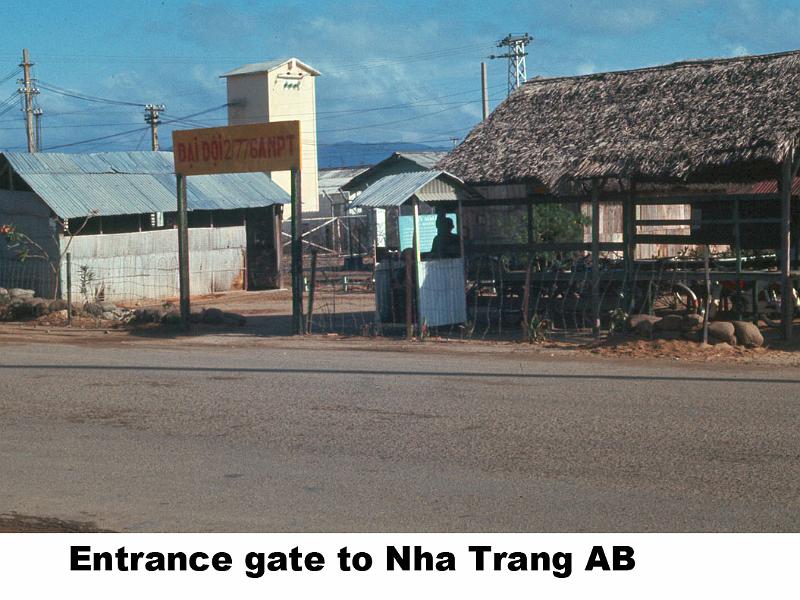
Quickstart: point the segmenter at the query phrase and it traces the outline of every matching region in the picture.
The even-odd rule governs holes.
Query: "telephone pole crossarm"
[[[158,127],[160,123],[160,113],[166,110],[165,104],[146,104],[144,111],[144,119],[146,123],[150,125],[151,131],[151,148],[154,152],[159,150]]]

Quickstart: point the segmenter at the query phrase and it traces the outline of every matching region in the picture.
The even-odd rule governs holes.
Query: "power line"
[[[136,103],[127,101],[111,99],[90,95],[75,91],[63,89],[40,80],[39,83],[40,88],[56,93],[60,95],[90,102],[118,105],[132,106],[137,107],[144,107],[146,103]]]
[[[46,148],[46,150],[51,150],[75,146],[93,142],[105,140],[123,136],[148,130],[149,126],[141,127],[131,130],[112,134],[75,142],[57,145]]]
[[[149,125],[147,126],[107,135],[69,143],[51,146],[46,149],[50,150],[76,146],[85,144],[114,138],[141,132],[150,129]],[[217,110],[227,106],[227,103],[201,111],[192,115],[187,115],[187,117],[196,116]],[[162,121],[162,124],[166,124],[172,121]]]

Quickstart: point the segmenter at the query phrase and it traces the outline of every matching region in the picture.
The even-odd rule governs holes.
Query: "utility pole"
[[[525,57],[527,56],[526,45],[534,40],[528,33],[521,35],[516,35],[510,34],[498,42],[497,47],[502,48],[508,48],[506,53],[499,55],[490,55],[490,59],[504,58],[508,58],[508,91],[509,95],[527,80],[526,65]]]
[[[33,86],[30,69],[34,64],[30,62],[28,48],[23,49],[22,62],[19,66],[23,68],[23,79],[18,82],[24,85],[17,91],[24,96],[24,110],[26,122],[27,143],[28,153],[36,153],[37,147],[34,123],[34,114],[33,99],[40,91]]]
[[[149,124],[151,129],[151,147],[152,151],[159,151],[158,130],[158,126],[160,122],[160,113],[166,110],[165,105],[161,104],[146,104],[144,111],[144,121]]]
[[[482,98],[482,120],[484,120],[488,117],[489,111],[488,89],[487,84],[487,70],[485,62],[481,62],[481,76]]]

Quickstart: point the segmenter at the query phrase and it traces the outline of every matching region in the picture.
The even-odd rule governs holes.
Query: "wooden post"
[[[636,183],[631,180],[628,197],[623,199],[623,259],[625,274],[625,285],[623,292],[625,295],[626,306],[626,311],[631,310],[634,305],[634,299],[636,287],[636,282],[634,281],[635,261],[635,244],[634,242],[635,232]]]
[[[600,334],[600,296],[599,292],[600,284],[599,255],[599,238],[600,216],[599,204],[600,184],[597,179],[593,179],[591,190],[592,221],[591,236],[592,274],[592,281],[591,296],[593,321],[592,332],[594,337],[598,338]]]
[[[303,270],[302,247],[302,201],[301,196],[300,173],[299,169],[293,169],[291,173],[291,226],[292,270],[292,327],[294,335],[300,335],[304,334],[302,305],[303,293]]]
[[[406,332],[406,339],[413,339],[414,329],[413,308],[415,279],[413,271],[415,263],[413,253],[406,250],[407,251],[403,251],[405,276],[404,281],[405,316]]]
[[[28,49],[26,47],[23,51],[23,59],[20,65],[23,69],[23,85],[22,92],[24,95],[24,108],[26,123],[27,144],[28,152],[34,154],[37,150],[37,143],[33,121],[33,104],[32,99],[35,93],[31,81],[30,67],[33,65],[30,62]]]
[[[71,252],[67,252],[65,256],[66,262],[66,283],[67,291],[66,289],[67,303],[67,314],[68,324],[71,325],[73,316],[72,303],[72,283]]]
[[[421,263],[420,238],[419,233],[419,202],[415,196],[413,199],[413,225],[414,223],[413,233],[414,263],[415,285],[415,297],[417,305],[417,326],[420,339],[423,334],[423,329],[425,325],[422,312],[421,293],[420,287],[421,287],[420,269]]]
[[[793,152],[789,152],[781,166],[781,174],[779,182],[779,187],[781,202],[781,235],[780,262],[782,290],[781,294],[782,322],[783,339],[790,339],[792,334],[792,322],[794,314],[794,301],[790,267],[791,263],[790,251],[791,247],[791,197]]]
[[[311,334],[312,330],[312,320],[314,305],[316,280],[317,268],[317,248],[311,250],[311,270],[309,288],[308,306],[306,320],[306,333]]]
[[[177,192],[178,249],[179,276],[180,311],[181,315],[181,324],[184,329],[188,329],[190,312],[190,277],[188,229],[188,213],[186,187],[186,175],[176,174]]]
[[[711,291],[710,268],[709,258],[710,250],[708,245],[704,245],[704,264],[705,286],[706,290],[705,299],[705,311],[703,325],[703,329],[702,344],[708,344],[708,329],[710,317],[711,297],[712,296]]]
[[[481,66],[481,76],[482,98],[482,120],[484,120],[488,117],[489,111],[489,104],[487,82],[487,72],[486,63],[482,61]]]

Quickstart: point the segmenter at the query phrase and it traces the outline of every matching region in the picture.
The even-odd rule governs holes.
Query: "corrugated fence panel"
[[[106,300],[130,302],[177,298],[179,292],[177,248],[177,232],[173,230],[79,236],[73,240],[70,250],[72,257],[72,292],[75,300],[83,300],[100,292]],[[201,295],[241,288],[244,278],[246,240],[245,227],[240,226],[219,228],[194,228],[190,230],[190,283],[192,295]],[[66,281],[66,265],[62,265],[62,278]]]
[[[462,258],[433,260],[419,263],[418,271],[419,289],[420,315],[425,324],[432,327],[464,323],[466,319],[466,298],[464,280],[464,263]]]

